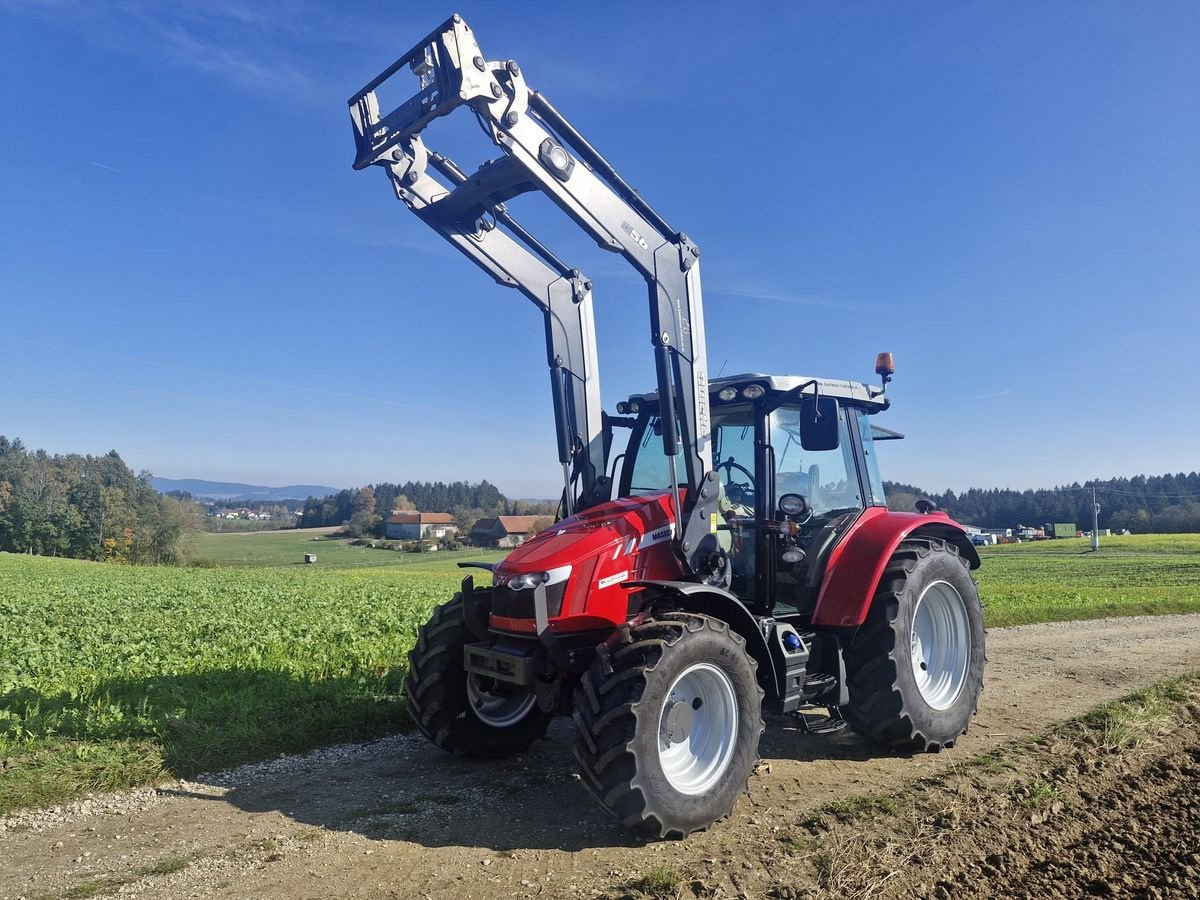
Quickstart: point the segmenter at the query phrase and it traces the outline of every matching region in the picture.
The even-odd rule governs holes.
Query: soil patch
[[[780,834],[777,847],[761,846],[761,866],[742,872],[682,874],[694,897],[832,898],[1086,898],[1090,897],[1195,898],[1200,890],[1200,676],[1162,684],[1055,729],[1041,739],[1002,748],[892,794],[856,797],[834,802]],[[639,896],[639,892],[617,892],[609,896]]]

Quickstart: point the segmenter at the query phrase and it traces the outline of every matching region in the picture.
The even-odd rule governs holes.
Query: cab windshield
[[[806,497],[815,517],[858,510],[872,502],[864,499],[854,459],[854,444],[847,432],[848,419],[858,426],[859,412],[843,407],[840,412],[838,449],[824,451],[805,450],[801,444],[799,407],[784,407],[770,414],[770,441],[775,462],[775,498],[767,498],[777,506],[779,497],[787,493],[797,493]],[[720,477],[722,514],[727,516],[731,509],[739,516],[752,517],[754,513],[758,481],[755,462],[753,413],[750,407],[728,409],[714,415],[712,436],[713,464]],[[628,488],[629,494],[634,496],[670,488],[667,460],[661,452],[657,417],[651,417],[641,434]]]
[[[751,407],[727,409],[713,416],[713,429],[711,435],[714,466],[719,472],[723,495],[740,508],[741,514],[753,517],[755,497],[754,421]],[[661,453],[661,433],[658,417],[651,417],[642,432],[633,467],[628,492],[633,497],[670,488],[669,468],[666,457]]]

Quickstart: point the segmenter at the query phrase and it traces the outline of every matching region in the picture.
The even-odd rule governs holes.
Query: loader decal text
[[[643,250],[648,250],[648,244],[644,237],[627,222],[622,222],[622,228],[636,243],[640,245]]]

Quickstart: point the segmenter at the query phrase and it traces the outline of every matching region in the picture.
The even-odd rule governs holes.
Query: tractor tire
[[[899,545],[883,573],[866,619],[845,654],[849,703],[841,711],[853,730],[887,747],[906,750],[936,752],[953,746],[958,737],[966,732],[982,689],[985,658],[985,635],[978,591],[967,564],[954,545],[942,541],[911,539]]]
[[[417,728],[437,746],[452,754],[478,758],[498,758],[522,751],[545,733],[552,715],[541,711],[532,691],[522,691],[480,676],[468,674],[464,666],[464,646],[475,640],[465,624],[461,594],[456,594],[450,601],[436,608],[431,618],[419,631],[417,644],[409,655],[409,669],[404,684],[408,711]]]
[[[756,664],[746,650],[745,640],[720,619],[672,610],[636,626],[623,628],[600,651],[582,678],[575,697],[576,753],[586,787],[606,811],[637,832],[660,838],[683,838],[729,814],[745,789],[758,757],[763,693],[756,680]]]

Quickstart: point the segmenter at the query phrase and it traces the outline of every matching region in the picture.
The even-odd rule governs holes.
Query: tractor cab
[[[878,388],[848,381],[748,374],[713,381],[710,389],[712,462],[719,479],[718,514],[715,521],[716,541],[721,553],[724,585],[755,613],[805,617],[815,606],[826,562],[833,547],[866,508],[886,506],[874,443],[874,429],[868,418],[889,406]],[[635,498],[670,488],[670,473],[657,436],[662,432],[657,395],[635,395],[617,409],[633,416],[628,446],[613,468],[619,496]]]

